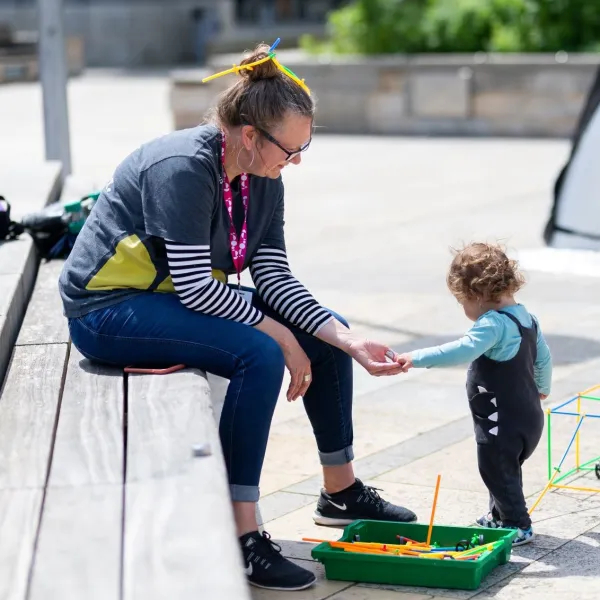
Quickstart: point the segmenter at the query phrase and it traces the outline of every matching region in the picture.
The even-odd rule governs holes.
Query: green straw
[[[548,465],[548,480],[552,479],[552,465],[551,436],[551,411],[547,411],[547,443]]]

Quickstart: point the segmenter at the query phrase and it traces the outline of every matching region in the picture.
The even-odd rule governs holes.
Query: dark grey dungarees
[[[495,361],[483,355],[470,364],[467,379],[467,391],[474,423],[478,454],[478,465],[481,476],[490,493],[490,511],[495,519],[502,521],[504,526],[526,529],[531,525],[522,488],[522,465],[533,453],[541,437],[544,424],[544,416],[534,375],[534,365],[537,354],[537,324],[534,319],[531,328],[523,327],[516,317],[506,312],[498,311],[513,321],[518,327],[521,337],[520,347],[516,355],[508,361]]]

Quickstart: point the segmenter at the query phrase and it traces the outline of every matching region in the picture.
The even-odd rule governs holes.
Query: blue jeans
[[[88,360],[121,367],[130,366],[161,367],[182,364],[207,371],[230,380],[219,427],[219,431],[228,473],[232,501],[257,501],[259,497],[259,483],[272,417],[281,388],[285,365],[281,349],[272,338],[252,327],[232,321],[195,312],[183,306],[176,294],[140,292],[138,296],[68,321],[73,343]],[[254,293],[254,305],[266,314],[288,326],[311,361],[313,379],[303,401],[315,435],[321,463],[326,466],[343,465],[353,460],[352,395],[352,360],[347,354],[286,322]],[[332,313],[343,325],[348,325],[341,317]]]

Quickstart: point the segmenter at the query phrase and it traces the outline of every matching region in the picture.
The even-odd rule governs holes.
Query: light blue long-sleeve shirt
[[[437,346],[410,352],[414,367],[423,368],[452,366],[471,362],[483,355],[500,362],[512,359],[519,350],[521,338],[517,325],[506,316],[492,309],[479,317],[470,330],[458,340]],[[537,356],[534,368],[535,381],[540,393],[548,395],[551,389],[552,363],[550,351],[538,323]],[[527,328],[532,326],[533,317],[522,304],[518,304],[501,309],[517,318],[521,325]]]

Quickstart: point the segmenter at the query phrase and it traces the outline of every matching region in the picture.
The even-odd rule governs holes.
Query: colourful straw
[[[430,545],[434,520],[439,490],[441,479],[441,474],[438,474],[433,503],[428,532],[426,545]]]
[[[270,60],[272,60],[278,70],[288,77],[298,85],[310,96],[310,90],[306,84],[304,79],[300,79],[294,72],[280,63],[277,59],[274,51],[282,40],[278,37],[269,49],[269,53],[268,56],[251,63],[243,65],[238,65],[234,64],[231,68],[212,75],[202,79],[202,83],[205,83],[229,74],[239,74],[240,71],[245,70],[253,70],[253,68]]]

